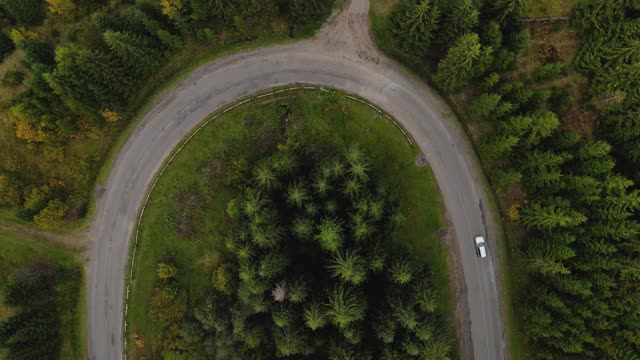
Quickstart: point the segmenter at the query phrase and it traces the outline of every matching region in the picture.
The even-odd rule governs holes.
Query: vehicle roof
[[[485,246],[481,246],[477,249],[479,249],[480,255],[481,258],[485,258],[487,255],[486,251],[486,247]]]
[[[475,239],[476,244],[480,244],[485,242],[484,237],[482,236],[476,236]]]

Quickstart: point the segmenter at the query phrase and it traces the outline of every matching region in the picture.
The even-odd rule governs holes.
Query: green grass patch
[[[277,125],[281,123],[287,107],[291,110],[286,127],[287,137],[302,147],[323,147],[322,151],[340,151],[352,143],[358,143],[373,161],[373,174],[398,193],[406,223],[395,235],[395,240],[426,259],[432,266],[439,294],[440,308],[447,319],[452,319],[447,253],[437,234],[443,226],[442,206],[435,181],[429,168],[415,166],[416,151],[393,124],[370,107],[348,99],[342,94],[302,91],[293,91],[250,102],[224,114],[198,132],[177,156],[159,180],[147,204],[142,221],[129,302],[128,329],[129,344],[133,344],[133,335],[137,336],[139,346],[138,355],[142,350],[148,354],[157,349],[162,331],[153,324],[148,315],[148,304],[156,286],[156,266],[166,251],[174,255],[181,273],[178,277],[180,284],[187,289],[190,305],[211,280],[211,272],[218,263],[225,235],[230,227],[225,213],[227,204],[233,197],[232,189],[221,186],[212,191],[202,177],[202,168],[229,139],[239,139],[243,133],[258,133],[256,127]],[[209,198],[204,219],[195,235],[187,241],[179,236],[174,221],[177,209],[176,198],[183,190],[203,191]],[[131,345],[128,351],[135,353],[135,345]],[[448,323],[448,330],[452,331],[453,325]]]
[[[74,253],[67,249],[53,244],[24,238],[11,233],[0,231],[0,275],[0,321],[5,319],[13,313],[12,309],[5,306],[2,297],[8,278],[13,271],[27,265],[40,262],[55,264],[63,268],[71,268],[78,267],[82,269],[80,262],[76,259]],[[63,336],[60,359],[81,360],[86,358],[85,345],[85,329],[84,325],[85,315],[85,305],[83,281],[74,279],[60,283],[64,286],[80,287],[80,293],[76,295],[74,299],[67,298],[60,289],[56,289],[59,294],[56,300],[60,317],[61,332]],[[0,349],[0,358],[4,358],[4,354]]]
[[[370,19],[371,31],[375,43],[382,52],[389,56],[393,56],[393,48],[390,30],[389,15],[399,0],[370,0],[370,7],[369,15]]]

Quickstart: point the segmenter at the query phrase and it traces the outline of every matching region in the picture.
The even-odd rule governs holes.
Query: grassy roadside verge
[[[370,19],[371,31],[374,42],[380,50],[388,56],[393,56],[391,35],[389,29],[390,27],[388,18],[391,12],[399,0],[370,0]]]
[[[130,344],[138,343],[128,349],[131,354],[153,353],[158,343],[161,332],[148,318],[147,309],[156,284],[155,267],[163,253],[170,251],[186,274],[181,279],[181,285],[188,289],[190,303],[196,299],[203,284],[208,281],[210,272],[218,262],[227,225],[223,216],[227,203],[232,197],[232,192],[224,187],[216,189],[206,212],[203,227],[196,236],[186,241],[178,237],[172,218],[176,212],[176,196],[186,189],[201,189],[205,186],[202,182],[200,168],[220,147],[226,139],[232,139],[248,129],[253,124],[273,121],[282,117],[282,106],[289,106],[292,110],[290,122],[298,124],[295,140],[302,145],[311,146],[320,143],[332,143],[338,148],[351,141],[358,142],[374,161],[374,173],[379,174],[391,188],[398,189],[408,225],[398,232],[397,239],[402,239],[402,244],[428,260],[433,269],[440,297],[439,306],[448,319],[451,312],[447,252],[437,235],[443,225],[442,206],[430,169],[415,167],[416,152],[397,129],[382,116],[367,106],[338,95],[315,92],[300,92],[296,91],[254,101],[234,109],[219,117],[195,135],[163,173],[147,204],[141,224],[129,305],[127,336]]]
[[[51,263],[63,268],[83,267],[72,252],[62,247],[49,243],[21,238],[9,233],[0,231],[0,247],[3,251],[0,255],[0,321],[11,315],[12,310],[3,305],[2,294],[7,283],[7,278],[14,270],[30,264],[41,262]],[[80,360],[86,358],[85,337],[85,308],[83,278],[70,280],[71,283],[79,280],[80,284],[69,284],[79,286],[80,292],[73,300],[57,296],[56,301],[60,315],[60,324],[63,337],[60,359]],[[0,358],[4,358],[4,353],[0,350]],[[78,301],[72,306],[68,305]]]

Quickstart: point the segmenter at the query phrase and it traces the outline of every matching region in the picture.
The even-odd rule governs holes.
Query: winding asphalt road
[[[468,331],[473,344],[462,350],[463,357],[479,360],[500,360],[506,357],[506,351],[497,280],[497,261],[492,240],[496,238],[494,221],[484,204],[488,203],[482,188],[481,173],[468,139],[448,107],[431,89],[394,62],[382,56],[370,40],[368,22],[368,0],[353,0],[348,8],[333,18],[313,39],[285,45],[269,47],[226,57],[203,66],[160,99],[132,133],[118,157],[98,202],[91,233],[94,242],[88,265],[88,303],[89,357],[98,360],[114,360],[123,358],[123,305],[126,264],[128,260],[129,243],[136,225],[138,213],[152,179],[174,147],[200,122],[209,114],[237,99],[262,90],[294,83],[314,84],[331,87],[354,93],[374,103],[396,118],[408,131],[426,156],[438,182],[459,249],[465,285],[458,303],[459,310],[468,308],[470,324],[463,324],[463,332]],[[473,236],[483,233],[488,239],[489,258],[481,260],[474,253]]]

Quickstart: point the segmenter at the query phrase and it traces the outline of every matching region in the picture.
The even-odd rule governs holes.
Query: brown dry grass
[[[12,70],[21,72],[25,74],[25,83],[27,80],[27,71],[20,63],[22,59],[22,54],[18,51],[14,51],[13,53],[5,58],[3,62],[0,63],[0,81],[8,71]],[[16,87],[9,87],[0,85],[0,109],[3,113],[7,107],[9,102],[15,97],[15,95],[24,89],[24,84]]]
[[[579,35],[566,23],[532,23],[527,26],[532,35],[532,39],[529,48],[521,53],[517,59],[517,70],[507,74],[507,78],[514,79],[521,78],[522,76],[531,77],[536,69],[547,61],[553,61],[554,56],[565,64],[565,71],[563,75],[540,84],[533,85],[534,87],[543,88],[559,87],[566,90],[573,98],[575,103],[579,103],[589,86],[589,80],[573,68],[573,61],[581,41]]]
[[[560,61],[565,64],[566,74],[546,82],[541,86],[547,88],[556,86],[565,89],[578,102],[583,96],[585,91],[588,87],[588,79],[581,74],[575,71],[573,67],[573,60],[581,41],[580,37],[572,27],[567,23],[530,23],[528,28],[532,35],[532,40],[529,47],[518,56],[517,61],[517,71],[510,73],[508,77],[517,78],[524,74],[530,75],[542,64],[550,60],[551,53],[558,56]]]
[[[381,16],[385,16],[389,15],[392,10],[395,6],[400,0],[372,0],[370,4],[372,11]]]
[[[528,3],[528,12],[527,16],[530,18],[544,18],[549,17],[570,16],[571,11],[577,0],[530,0]]]

